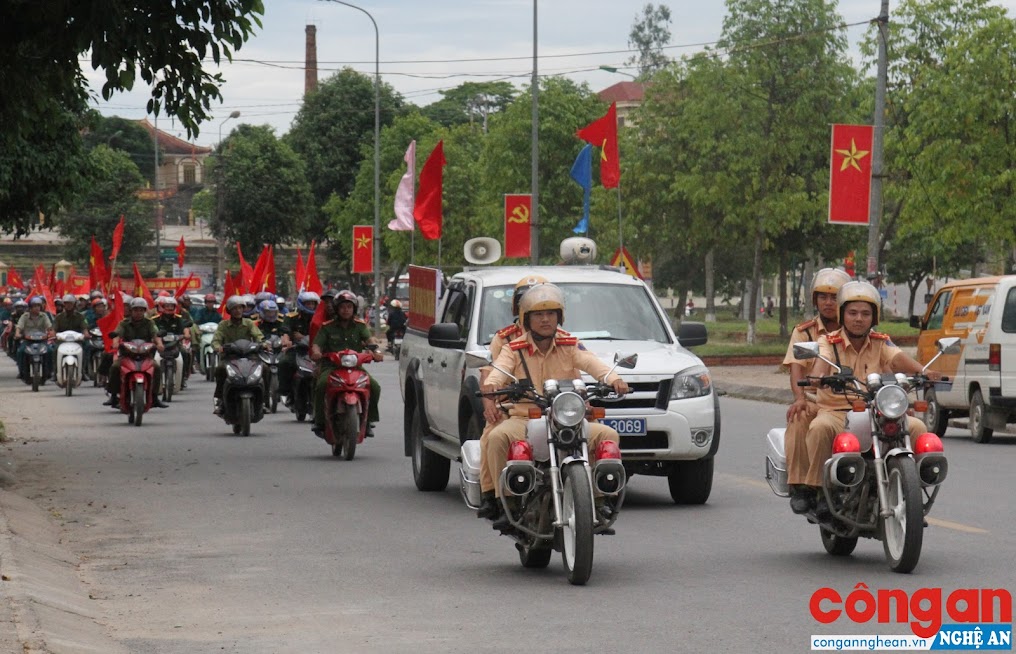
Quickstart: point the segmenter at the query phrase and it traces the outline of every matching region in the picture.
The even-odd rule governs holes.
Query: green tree
[[[345,68],[319,84],[316,91],[307,96],[288,133],[283,140],[304,159],[316,207],[323,208],[333,193],[344,199],[354,187],[361,162],[367,154],[364,145],[373,145],[375,104],[374,79],[349,68]],[[389,84],[382,82],[380,92],[381,127],[388,126],[402,109],[403,99]],[[307,239],[323,240],[328,234],[327,215],[319,211],[310,224]]]
[[[151,218],[151,208],[137,199],[136,193],[145,183],[136,166],[126,153],[111,149],[103,144],[95,147],[87,155],[87,175],[83,188],[88,189],[77,197],[75,204],[55,215],[55,224],[65,242],[65,256],[76,264],[87,266],[90,255],[90,242],[93,235],[108,257],[111,252],[113,232],[122,214],[125,218],[123,241],[118,259],[122,262],[134,261],[154,236]]]
[[[306,176],[304,163],[289,146],[275,137],[273,129],[268,126],[253,126],[244,124],[237,127],[221,145],[218,160],[212,170],[212,178],[218,187],[220,209],[211,226],[215,234],[224,236],[229,242],[237,241],[246,252],[260,252],[261,245],[288,243],[302,239],[309,217],[313,212],[313,197]]]
[[[222,75],[207,73],[206,66],[230,57],[252,34],[264,9],[260,0],[154,0],[144,3],[110,0],[99,10],[90,2],[39,2],[15,0],[0,5],[0,76],[5,90],[0,100],[0,229],[22,234],[28,230],[37,212],[55,213],[59,207],[72,205],[76,192],[87,192],[84,168],[87,162],[82,148],[77,117],[85,111],[90,91],[81,70],[80,57],[89,55],[93,69],[104,69],[106,79],[100,91],[106,100],[119,91],[132,89],[137,75],[153,87],[147,110],[156,113],[162,109],[178,118],[193,136],[208,115],[211,100],[221,100]]]
[[[639,51],[629,59],[628,64],[637,64],[640,77],[648,76],[666,66],[670,61],[662,49],[669,44],[671,37],[670,27],[671,21],[671,15],[669,7],[663,4],[656,6],[652,3],[648,3],[644,6],[641,16],[637,14],[631,28],[628,41],[628,47]]]
[[[423,114],[435,122],[447,127],[451,127],[459,124],[479,122],[485,134],[488,129],[488,119],[494,113],[503,111],[511,102],[518,90],[510,83],[505,81],[495,82],[467,82],[449,90],[441,91],[442,99],[423,108]]]
[[[724,88],[739,117],[729,137],[730,171],[738,185],[732,190],[743,205],[737,216],[743,231],[752,241],[753,261],[749,307],[758,306],[764,252],[788,233],[822,220],[828,176],[828,126],[846,113],[844,105],[855,76],[845,59],[846,43],[840,17],[825,0],[791,0],[783,3],[770,0],[728,0],[722,36],[718,46],[729,53]],[[750,311],[748,341],[755,342],[755,311]],[[786,329],[785,314],[781,312],[782,328]]]
[[[106,145],[112,148],[126,152],[134,162],[144,179],[151,181],[154,177],[154,149],[153,140],[149,132],[136,121],[117,117],[106,117],[91,108],[85,115],[84,120],[86,127],[82,135],[85,149],[90,150],[100,145]],[[160,159],[164,159],[160,148]]]
[[[541,260],[550,263],[557,261],[558,245],[564,238],[575,235],[571,232],[582,215],[582,190],[570,177],[569,172],[584,143],[576,137],[576,131],[605,113],[607,107],[584,84],[578,85],[564,78],[553,77],[540,80],[539,165],[539,194],[540,250]],[[506,110],[492,117],[479,163],[483,171],[482,177],[480,214],[484,231],[475,231],[474,235],[500,236],[503,232],[503,197],[504,193],[527,192],[531,186],[531,95],[527,88]],[[591,236],[615,232],[617,211],[612,192],[604,193],[602,188],[594,188],[591,215]],[[597,169],[594,165],[593,178],[598,181]]]

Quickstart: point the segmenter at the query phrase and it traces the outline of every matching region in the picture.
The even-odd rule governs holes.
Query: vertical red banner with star
[[[871,158],[873,139],[873,127],[869,125],[837,125],[832,125],[829,204],[828,222],[838,224],[868,225],[869,221],[869,209],[872,171]]]
[[[373,273],[373,240],[374,236],[373,231],[373,226],[358,225],[353,227],[353,234],[352,273],[366,274]]]

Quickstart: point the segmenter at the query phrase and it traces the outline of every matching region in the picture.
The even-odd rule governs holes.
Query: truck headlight
[[[705,396],[711,394],[711,380],[707,369],[703,366],[694,366],[675,375],[670,394],[670,400],[677,400]]]

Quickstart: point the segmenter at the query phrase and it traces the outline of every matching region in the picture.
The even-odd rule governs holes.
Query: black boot
[[[800,515],[805,514],[814,508],[815,502],[815,491],[809,487],[805,486],[796,486],[791,491],[790,505],[793,513]]]
[[[504,509],[500,500],[500,499],[495,498],[496,512],[496,516],[492,524],[492,529],[503,532],[513,529],[508,516]]]
[[[477,517],[494,520],[498,515],[499,504],[495,496],[493,491],[483,492],[481,504],[477,512]]]
[[[119,403],[118,395],[112,394],[107,401],[103,402],[103,405],[106,406],[118,407]]]

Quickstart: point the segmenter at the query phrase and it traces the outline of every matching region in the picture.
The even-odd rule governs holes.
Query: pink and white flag
[[[415,201],[415,152],[416,144],[414,139],[410,144],[404,157],[407,167],[407,171],[402,177],[396,192],[394,207],[395,219],[389,222],[388,229],[396,231],[412,231],[415,227],[415,223],[413,213]]]

